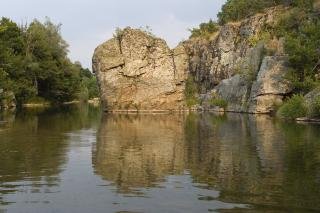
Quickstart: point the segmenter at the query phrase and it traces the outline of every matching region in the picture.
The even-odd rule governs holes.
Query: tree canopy
[[[39,97],[54,103],[59,103],[76,99],[85,99],[99,95],[98,92],[95,76],[87,69],[82,68],[81,64],[77,63],[72,63],[68,57],[68,45],[60,33],[61,24],[56,25],[48,19],[43,23],[37,20],[25,26],[19,26],[8,18],[2,18],[0,22],[0,89],[7,91],[13,91],[19,104],[27,102],[35,98]]]

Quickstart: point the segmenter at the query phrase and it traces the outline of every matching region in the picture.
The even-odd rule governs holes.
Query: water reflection
[[[3,199],[8,195],[12,195],[18,193],[23,194],[36,193],[43,194],[53,192],[52,188],[60,184],[60,179],[59,175],[63,169],[67,159],[68,145],[67,140],[69,136],[66,133],[70,131],[87,127],[91,127],[93,122],[97,122],[97,118],[100,111],[89,106],[71,106],[57,109],[35,110],[22,111],[17,114],[6,115],[1,117],[0,134],[0,204],[9,204],[13,202],[17,202],[17,198],[12,199]]]
[[[192,177],[195,186],[220,191],[219,195],[216,199],[228,203],[238,203],[251,204],[253,211],[285,211],[294,209],[298,211],[313,210],[320,210],[320,127],[315,125],[301,125],[293,123],[283,123],[266,116],[256,116],[232,114],[225,116],[206,114],[190,114],[185,116],[181,115],[107,115],[103,117],[93,155],[93,162],[96,173],[115,184],[119,193],[125,194],[143,194],[139,189],[143,188],[158,187],[165,182],[168,175],[178,175],[188,172]],[[200,195],[198,199],[204,199]]]
[[[97,151],[94,155],[94,162],[95,168],[98,174],[102,175],[105,179],[113,181],[118,187],[119,192],[124,193],[135,193],[134,188],[150,187],[155,185],[170,174],[182,174],[185,167],[184,164],[185,161],[183,116],[161,115],[110,115],[104,117],[98,134]]]

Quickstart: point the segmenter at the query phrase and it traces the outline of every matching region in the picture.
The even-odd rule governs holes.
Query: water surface
[[[14,116],[10,115],[0,116],[0,130],[0,212],[127,212],[175,212],[179,213],[192,212],[315,212],[320,211],[320,126],[299,124],[277,121],[267,116],[257,116],[233,114],[224,115],[200,114],[108,115],[101,113],[100,109],[90,106],[74,106],[63,108],[21,112]]]

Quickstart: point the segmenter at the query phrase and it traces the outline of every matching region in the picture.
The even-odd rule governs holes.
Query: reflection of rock
[[[120,191],[126,193],[132,192],[132,188],[153,186],[161,179],[172,173],[181,173],[184,167],[183,132],[183,117],[166,115],[142,115],[138,116],[132,115],[124,116],[118,116],[114,115],[103,118],[98,137],[96,152],[94,155],[94,164],[96,172],[106,179],[115,183]]]
[[[220,191],[220,199],[225,202],[237,202],[277,207],[285,206],[289,208],[308,208],[311,204],[316,210],[320,208],[318,172],[320,159],[318,153],[320,146],[317,142],[319,135],[319,128],[307,127],[303,129],[296,124],[284,125],[277,123],[271,118],[267,116],[246,116],[235,114],[231,114],[226,118],[217,117],[206,115],[198,116],[186,123],[194,130],[191,135],[186,133],[186,138],[188,146],[188,166],[194,179],[199,182],[209,185]],[[305,147],[304,152],[301,146]],[[304,144],[307,140],[309,144]]]
[[[219,199],[225,202],[232,203],[236,202],[257,205],[279,207],[287,206],[289,208],[300,207],[305,208],[311,204],[318,209],[320,208],[319,171],[320,156],[318,151],[320,147],[318,140],[320,132],[318,126],[302,128],[296,124],[283,125],[266,116],[231,114],[220,116],[208,114],[190,114],[185,117],[170,115],[141,115],[137,116],[111,115],[103,120],[98,137],[97,146],[94,155],[94,165],[96,173],[115,184],[120,193],[135,193],[134,188],[145,187],[151,187],[161,182],[169,174],[180,174],[185,170],[189,171],[195,183],[207,184],[211,187],[220,191]],[[304,197],[310,198],[304,201]]]

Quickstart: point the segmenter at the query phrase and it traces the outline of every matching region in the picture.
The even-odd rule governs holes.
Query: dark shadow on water
[[[12,201],[3,200],[3,196],[18,193],[26,193],[26,190],[32,193],[39,193],[41,192],[50,193],[52,187],[59,185],[60,181],[59,175],[63,170],[67,160],[66,155],[69,145],[67,141],[68,137],[67,133],[74,130],[91,127],[94,122],[98,123],[98,119],[101,111],[97,108],[93,108],[87,105],[80,105],[78,106],[71,106],[60,108],[55,108],[28,110],[20,111],[15,114],[11,114],[3,115],[2,119],[5,121],[0,127],[0,205],[8,204]]]

